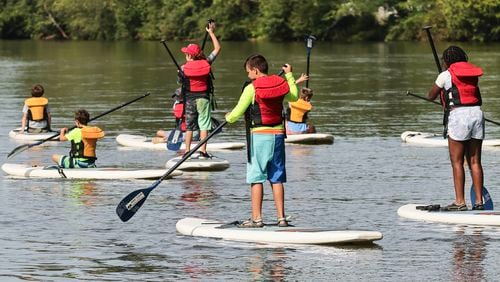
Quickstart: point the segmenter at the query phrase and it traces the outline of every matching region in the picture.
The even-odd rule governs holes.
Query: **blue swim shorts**
[[[286,182],[285,155],[285,151],[284,134],[274,135],[276,134],[266,134],[252,133],[251,148],[251,163],[247,163],[247,183],[251,184],[254,183],[262,183],[268,180],[272,184]]]

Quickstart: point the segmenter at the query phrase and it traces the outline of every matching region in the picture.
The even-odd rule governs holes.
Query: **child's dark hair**
[[[247,58],[245,62],[243,67],[246,69],[246,67],[258,69],[261,73],[266,74],[268,74],[268,64],[265,58],[261,55],[257,55],[259,54],[255,55],[252,55]]]
[[[76,120],[83,125],[87,125],[90,119],[90,115],[85,109],[81,109],[75,112],[75,120]]]
[[[467,62],[468,60],[467,54],[466,54],[464,50],[457,46],[449,46],[445,51],[444,49],[443,55],[442,57],[447,66],[449,66],[454,63],[459,62]]]
[[[39,84],[35,84],[31,89],[31,95],[34,97],[39,97],[43,96],[44,92],[44,90],[43,86]]]
[[[304,87],[301,89],[300,98],[302,98],[304,100],[310,100],[313,95],[313,90],[309,88]]]

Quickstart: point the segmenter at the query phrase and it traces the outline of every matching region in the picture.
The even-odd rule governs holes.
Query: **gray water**
[[[190,173],[161,183],[137,214],[128,223],[122,223],[115,214],[115,206],[129,192],[152,185],[152,181],[81,181],[11,178],[4,175],[0,181],[0,277],[1,281],[32,280],[152,281],[171,280],[367,280],[384,281],[461,280],[474,281],[499,279],[500,228],[435,224],[402,219],[395,213],[400,206],[410,203],[450,203],[454,198],[447,148],[424,148],[402,144],[399,135],[406,130],[441,132],[441,112],[439,106],[404,95],[408,89],[421,96],[431,87],[437,72],[427,43],[369,43],[345,45],[324,43],[315,45],[312,53],[310,86],[315,92],[311,117],[320,133],[333,133],[336,144],[329,146],[287,146],[286,208],[295,225],[343,229],[377,230],[384,234],[384,239],[368,246],[320,246],[268,245],[234,242],[178,235],[175,230],[176,221],[189,216],[229,221],[248,218],[250,213],[249,189],[245,181],[245,150],[215,154],[230,161],[231,167],[222,173]],[[72,126],[72,115],[77,108],[87,108],[93,116],[150,91],[151,96],[96,121],[108,133],[98,146],[99,167],[160,168],[175,153],[124,149],[118,147],[114,139],[120,133],[152,135],[158,128],[172,128],[174,124],[170,111],[171,103],[170,95],[176,87],[174,66],[160,43],[0,41],[0,154],[5,156],[20,144],[8,138],[8,131],[19,126],[23,101],[34,83],[44,84],[53,112],[53,128]],[[219,109],[214,113],[219,119],[236,104],[245,75],[241,64],[250,53],[263,53],[268,59],[274,72],[285,62],[293,64],[296,76],[305,70],[305,49],[302,44],[242,43],[224,43],[222,53],[214,65]],[[480,83],[487,118],[499,121],[500,50],[498,45],[463,45],[472,62],[483,67],[485,74]],[[69,144],[62,143],[40,146],[17,156],[8,162],[49,165],[51,153],[67,153]],[[498,199],[500,182],[497,177],[500,149],[483,149],[485,184],[494,199]],[[225,127],[217,140],[244,141],[243,122]],[[264,220],[274,221],[274,207],[269,187],[264,201]],[[487,137],[500,139],[500,127],[487,123]],[[181,63],[180,43],[169,43]],[[446,44],[438,44],[438,49],[442,51]]]

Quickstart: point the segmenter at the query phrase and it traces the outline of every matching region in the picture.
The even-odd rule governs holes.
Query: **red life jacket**
[[[467,62],[458,62],[452,64],[448,69],[451,75],[452,87],[444,92],[443,90],[441,99],[445,102],[442,104],[449,107],[452,106],[474,106],[481,105],[482,101],[478,84],[478,79],[483,73],[482,69]]]
[[[209,79],[210,79],[209,75],[211,67],[207,60],[195,60],[193,61],[189,61],[184,65],[183,70],[185,76],[184,81],[184,89],[189,92],[202,93],[208,93],[209,89]]]
[[[283,121],[283,103],[284,97],[289,91],[289,86],[286,80],[279,76],[275,75],[271,75],[258,78],[252,82],[255,89],[255,101],[250,108],[250,113],[252,121],[252,127],[259,126],[275,126],[281,124]]]
[[[185,119],[183,116],[184,103],[177,103],[177,101],[174,105],[173,109],[173,113],[177,121],[180,119],[182,119],[181,127],[181,131],[186,131],[186,126]]]

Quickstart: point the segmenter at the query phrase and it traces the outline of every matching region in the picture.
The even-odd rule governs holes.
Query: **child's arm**
[[[205,29],[208,33],[209,36],[210,34],[210,39],[212,39],[212,43],[214,44],[214,50],[212,51],[212,55],[213,53],[215,57],[216,56],[219,54],[221,48],[220,45],[219,40],[217,40],[217,37],[214,32],[215,30],[215,22],[210,22],[206,28]]]
[[[213,48],[212,55],[213,53],[216,57],[219,53],[221,49],[221,46],[214,32],[215,28],[215,22],[210,22],[206,30],[210,36],[213,43],[214,50]]]
[[[27,113],[23,113],[23,114],[21,122],[21,131],[20,131],[21,133],[25,131],[26,127],[27,119]]]
[[[63,128],[60,130],[59,139],[61,141],[66,141],[69,139],[65,136],[66,132],[67,134],[68,128]]]
[[[309,76],[305,74],[302,73],[300,77],[296,80],[296,84],[300,84],[300,83],[309,79]]]

